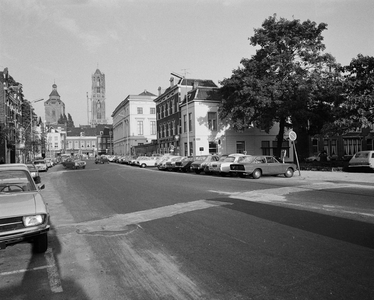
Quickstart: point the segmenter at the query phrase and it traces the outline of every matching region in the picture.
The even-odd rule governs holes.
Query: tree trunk
[[[284,118],[282,118],[279,123],[279,131],[277,137],[277,146],[275,150],[274,156],[278,157],[278,159],[281,155],[282,146],[284,134],[285,124],[286,123]]]

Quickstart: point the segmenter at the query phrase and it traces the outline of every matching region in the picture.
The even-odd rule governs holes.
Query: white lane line
[[[1,271],[0,276],[4,276],[23,273],[40,270],[47,269],[49,284],[52,292],[55,293],[59,293],[63,292],[63,291],[60,278],[54,257],[51,248],[48,248],[44,255],[47,262],[48,263],[44,266],[37,267],[28,269],[23,269],[6,272],[2,272]]]
[[[45,269],[50,267],[52,266],[47,265],[45,266],[37,267],[29,269],[24,269],[18,270],[7,272],[1,272],[0,275],[1,276],[11,275],[20,273],[24,273],[26,272],[40,270]]]
[[[204,200],[197,200],[190,202],[176,204],[137,212],[125,214],[119,214],[108,218],[76,224],[66,225],[69,226],[76,226],[78,233],[86,233],[108,231],[122,231],[127,229],[126,226],[150,221],[170,217],[176,215],[198,210],[225,205],[231,205],[231,203],[220,202]]]
[[[46,261],[49,266],[47,269],[48,276],[50,288],[53,293],[59,293],[63,292],[63,291],[59,274],[52,251],[49,247],[45,254]]]

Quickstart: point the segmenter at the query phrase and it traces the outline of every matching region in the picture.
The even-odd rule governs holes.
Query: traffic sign
[[[294,131],[290,131],[289,134],[289,138],[291,141],[295,141],[297,139],[297,135]]]

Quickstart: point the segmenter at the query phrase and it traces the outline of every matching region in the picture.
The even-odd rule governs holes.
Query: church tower
[[[91,125],[94,126],[98,124],[107,124],[105,113],[105,74],[101,73],[98,68],[92,76],[92,80],[91,101]]]
[[[65,115],[65,105],[63,101],[61,101],[59,93],[57,91],[57,85],[54,83],[52,86],[52,91],[49,96],[48,100],[44,102],[45,110],[45,114],[46,122],[50,124],[57,124],[60,117]]]

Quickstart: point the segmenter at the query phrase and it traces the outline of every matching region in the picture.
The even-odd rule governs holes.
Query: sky
[[[195,79],[211,79],[219,86],[220,81],[231,76],[233,70],[238,68],[242,58],[250,58],[257,49],[250,44],[249,39],[254,33],[254,29],[261,28],[263,21],[274,14],[279,18],[306,20],[328,24],[327,30],[322,33],[327,52],[332,54],[341,65],[347,65],[359,54],[374,56],[374,0],[0,0],[0,69],[8,68],[10,76],[22,84],[25,98],[32,101],[42,98],[48,100],[54,82],[65,106],[66,115],[70,114],[76,126],[88,124],[87,92],[91,98],[91,77],[98,68],[106,76],[106,117],[111,125],[113,110],[129,95],[138,95],[145,90],[157,95],[159,87],[166,89],[170,83],[171,71]],[[36,113],[44,120],[44,100],[33,104]]]

